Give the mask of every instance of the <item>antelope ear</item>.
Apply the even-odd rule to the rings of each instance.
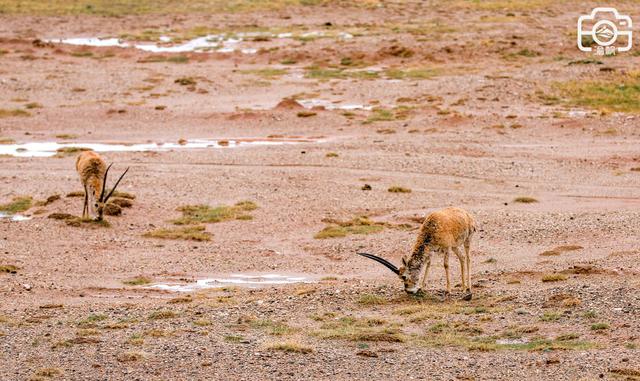
[[[406,257],[402,257],[402,264],[406,267],[407,267],[407,263],[408,265]]]

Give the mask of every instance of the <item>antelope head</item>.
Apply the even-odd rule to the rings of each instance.
[[[103,218],[104,209],[109,199],[113,194],[122,179],[128,171],[129,167],[124,171],[115,184],[109,193],[105,197],[105,193],[108,173],[113,163],[111,163],[107,168],[105,172],[102,184],[102,190],[100,196],[96,202],[94,206],[97,212],[97,216],[96,220],[101,221]]]
[[[362,256],[373,260],[383,265],[400,277],[404,284],[405,291],[410,294],[416,294],[419,290],[419,286],[418,282],[419,278],[419,267],[417,271],[410,271],[406,258],[403,257],[402,261],[402,265],[399,269],[394,265],[385,259],[375,255],[367,253],[362,253],[358,252],[357,254]]]

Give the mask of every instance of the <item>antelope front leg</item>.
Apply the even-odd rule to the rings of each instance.
[[[426,282],[430,266],[431,258],[431,252],[428,252],[423,255],[425,255],[424,264],[424,272],[422,278],[420,290],[424,290],[426,286]]]
[[[467,240],[464,244],[465,251],[466,267],[467,285],[467,289],[470,295],[472,292],[471,287],[470,274],[471,270],[470,263],[470,240]]]
[[[465,261],[464,257],[460,251],[461,250],[457,247],[453,247],[452,249],[459,260],[461,272],[461,285],[463,292],[466,291],[466,287],[465,282],[466,284],[465,271]]]
[[[87,217],[88,215],[88,195],[87,188],[85,185],[84,189],[85,191],[84,204],[83,208],[82,217],[83,219]]]
[[[447,249],[444,253],[444,266],[446,277],[446,298],[448,298],[451,293],[450,279],[449,268],[449,249]]]

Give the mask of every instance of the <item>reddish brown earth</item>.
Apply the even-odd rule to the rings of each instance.
[[[640,58],[629,54],[606,59],[605,65],[567,63],[590,57],[576,49],[572,33],[577,15],[589,11],[594,4],[571,3],[488,10],[465,6],[437,7],[391,4],[381,8],[305,7],[250,13],[166,16],[146,15],[125,17],[0,15],[0,108],[13,111],[35,101],[42,107],[26,109],[30,115],[0,117],[0,136],[20,143],[66,140],[56,135],[76,135],[72,141],[114,143],[176,142],[180,139],[214,139],[292,137],[311,139],[298,144],[102,154],[117,172],[132,167],[119,189],[137,196],[121,217],[107,217],[111,227],[69,225],[46,216],[55,212],[81,215],[82,198],[63,196],[80,188],[72,156],[41,158],[0,157],[0,204],[26,194],[39,201],[57,193],[64,197],[46,206],[35,206],[23,213],[33,218],[19,223],[0,218],[0,266],[16,265],[16,273],[0,272],[0,379],[134,380],[375,379],[483,380],[496,379],[640,379],[640,307],[640,191],[640,138],[637,115],[621,113],[568,113],[575,108],[561,104],[545,105],[535,91],[551,91],[554,82],[598,77],[606,66],[618,73],[633,70]],[[398,263],[412,246],[420,218],[434,209],[454,205],[473,212],[480,226],[472,247],[473,301],[463,302],[458,288],[449,302],[439,298],[445,282],[440,258],[435,259],[425,297],[407,297],[398,279],[384,268],[354,254],[363,249]],[[327,37],[304,42],[291,39],[246,42],[246,47],[272,47],[254,55],[237,53],[191,53],[187,63],[145,62],[153,55],[132,49],[33,44],[34,39],[109,36],[173,29],[176,35],[202,25],[234,33],[258,27],[326,32],[357,31],[351,40]],[[142,237],[157,227],[171,227],[180,206],[192,204],[232,205],[245,199],[257,203],[251,219],[205,224],[213,239],[201,242]],[[236,286],[181,294],[123,283],[141,275],[156,283],[186,282],[231,273],[275,273],[308,275],[317,283],[248,289]],[[303,77],[311,65],[339,67],[344,56],[371,68],[437,68],[433,78],[352,78],[322,79]],[[283,99],[295,96],[387,107],[407,105],[386,120],[364,123],[376,111],[313,110],[317,114],[302,118],[290,102],[275,108]],[[387,224],[379,233],[315,240],[326,219],[348,220],[359,215]],[[287,70],[285,75],[254,74],[265,67]],[[543,252],[568,244],[580,247],[543,256]],[[274,349],[278,343],[291,343],[300,353]],[[543,277],[560,272],[566,277],[556,282],[542,282]],[[411,189],[411,193],[391,193],[386,190],[395,185]],[[181,86],[174,80],[192,77],[196,85]],[[526,48],[541,53],[533,57],[514,54]],[[539,200],[528,204],[513,202],[520,195]],[[459,279],[457,261],[451,260],[454,280]],[[640,8],[627,5],[626,13],[640,15]]]

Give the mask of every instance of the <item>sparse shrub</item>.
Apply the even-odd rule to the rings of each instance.
[[[13,265],[0,265],[0,273],[3,273],[16,274],[19,269],[19,268]]]
[[[174,83],[178,84],[182,86],[194,86],[198,83],[197,82],[194,78],[190,77],[182,77],[175,80]]]
[[[0,109],[0,118],[11,117],[26,117],[32,115],[28,112],[20,109],[10,109],[12,110],[4,109]]]
[[[521,197],[516,197],[513,201],[513,202],[520,203],[537,203],[538,201],[538,200],[532,197],[524,196],[519,196]]]
[[[311,117],[317,115],[317,113],[312,111],[299,111],[296,115],[298,116],[296,117],[304,118]]]
[[[311,347],[292,341],[286,341],[288,342],[274,343],[269,345],[267,349],[282,351],[292,353],[300,353],[305,354],[313,352],[313,350]]]
[[[563,274],[558,273],[554,273],[552,274],[548,274],[543,276],[542,278],[542,282],[554,282],[563,281],[567,280],[567,276]]]
[[[124,352],[117,355],[116,357],[119,362],[135,362],[144,359],[144,354],[140,352],[133,352],[129,351],[131,352]]]
[[[121,282],[126,285],[135,286],[150,284],[152,282],[149,278],[142,276],[138,276],[125,281]]]
[[[159,310],[153,312],[149,315],[149,319],[152,320],[168,319],[177,317],[177,315],[175,312],[168,310]]]
[[[390,186],[392,187],[388,188],[388,192],[395,193],[411,193],[412,191],[411,189],[402,187],[400,186]]]

